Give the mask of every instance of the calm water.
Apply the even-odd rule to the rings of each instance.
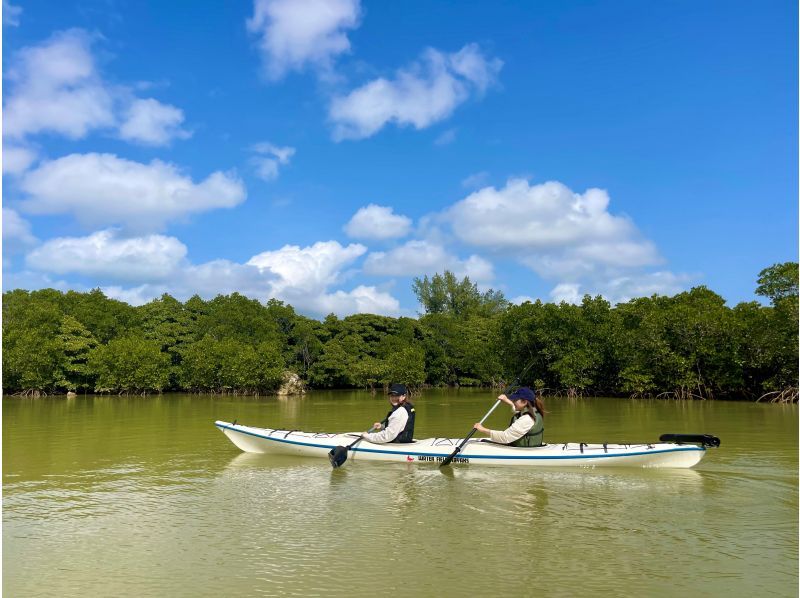
[[[534,470],[455,468],[446,476],[434,466],[350,462],[334,472],[327,461],[241,454],[212,423],[218,418],[252,425],[321,431],[350,431],[368,427],[388,410],[385,398],[342,391],[289,400],[171,396],[143,398],[93,397],[3,400],[3,591],[6,596],[369,596],[398,590],[405,596],[530,595],[553,596],[755,596],[797,596],[798,587],[798,407],[720,402],[673,403],[606,399],[548,400],[547,441],[654,441],[662,432],[701,432],[717,434],[723,441],[695,470]],[[464,435],[493,403],[488,392],[428,391],[417,400],[417,437]],[[488,424],[502,428],[506,415],[494,414]]]

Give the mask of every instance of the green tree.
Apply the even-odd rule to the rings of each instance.
[[[798,297],[798,262],[786,262],[773,265],[764,269],[759,273],[758,286],[755,292],[758,295],[766,297],[774,304],[787,297]]]
[[[88,362],[90,353],[98,344],[91,332],[73,316],[65,315],[62,319],[58,337],[64,357],[62,369],[62,379],[58,384],[68,390],[86,389],[93,386],[93,377]]]
[[[412,288],[418,300],[427,314],[445,313],[455,317],[464,317],[472,313],[480,313],[484,315],[489,315],[501,312],[508,307],[508,303],[501,292],[492,290],[481,293],[476,284],[471,282],[468,276],[459,281],[452,272],[446,270],[443,274],[434,274],[430,280],[426,274],[422,279],[416,277],[413,282]]]
[[[108,344],[96,347],[89,355],[89,367],[96,375],[96,392],[133,392],[142,393],[150,391],[160,392],[169,385],[171,359],[169,355],[161,350],[161,344],[157,341],[147,340],[137,337],[125,337],[111,340]]]

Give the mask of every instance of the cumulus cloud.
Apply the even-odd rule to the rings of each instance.
[[[574,192],[555,181],[532,186],[525,179],[511,179],[504,188],[487,187],[473,193],[447,210],[445,216],[457,238],[467,244],[516,255],[522,262],[544,276],[576,277],[595,271],[598,267],[623,268],[649,266],[661,262],[654,244],[641,236],[632,221],[625,217],[613,215],[608,211],[609,197],[604,190],[590,189],[582,194]]]
[[[96,38],[80,28],[56,33],[41,44],[24,47],[12,56],[11,67],[8,72],[9,88],[4,105],[3,116],[4,137],[18,140],[40,133],[56,133],[72,139],[82,139],[95,130],[117,131],[122,139],[150,145],[164,145],[174,138],[186,138],[190,134],[180,128],[184,116],[181,110],[153,99],[138,99],[125,87],[108,83],[100,74],[91,48]]]
[[[2,207],[2,224],[3,244],[5,252],[13,252],[22,250],[36,243],[38,239],[32,234],[30,223],[23,219],[14,209]]]
[[[361,12],[359,0],[255,0],[253,17],[247,20],[247,30],[258,37],[258,44],[264,63],[264,72],[270,80],[279,80],[292,70],[300,70],[310,66],[324,75],[330,74],[334,60],[337,56],[350,50],[350,43],[346,32],[359,26]]]
[[[2,170],[3,174],[16,175],[25,171],[37,160],[37,154],[33,149],[23,146],[8,144],[4,143],[2,153]]]
[[[359,244],[341,245],[337,241],[319,242],[304,248],[288,245],[278,250],[264,252],[253,257],[247,263],[278,277],[271,284],[271,291],[274,296],[284,300],[299,308],[321,315],[331,312],[342,314],[363,312],[395,315],[400,312],[399,302],[392,296],[371,286],[361,285],[350,291],[338,290],[332,293],[328,291],[329,287],[342,281],[345,276],[343,271],[367,251],[365,246]]]
[[[378,78],[354,90],[347,95],[334,98],[330,107],[329,116],[334,125],[334,140],[359,139],[372,136],[389,123],[423,129],[450,116],[457,106],[463,103],[472,95],[480,95],[495,81],[502,66],[502,61],[485,57],[477,44],[468,44],[457,52],[447,54],[431,48],[424,52],[420,61],[397,72],[393,79]]]
[[[264,142],[255,145],[253,149],[256,155],[251,160],[256,170],[256,174],[262,179],[266,181],[274,180],[278,177],[280,167],[288,165],[291,158],[296,152],[295,148],[291,147],[282,147],[276,146],[270,143]]]
[[[236,176],[216,171],[197,184],[180,172],[176,166],[156,160],[146,164],[122,159],[112,154],[74,154],[41,164],[34,170],[27,172],[21,180],[20,187],[29,197],[22,205],[23,210],[35,214],[71,214],[82,223],[97,225],[120,225],[133,230],[157,230],[163,228],[167,221],[218,208],[230,208],[243,202],[247,194],[243,184]]]
[[[103,291],[111,297],[128,302],[133,305],[141,305],[167,292],[182,301],[196,294],[208,300],[220,294],[229,294],[236,292],[256,299],[265,300],[271,297],[271,281],[274,277],[269,273],[263,273],[256,267],[222,259],[218,259],[198,265],[184,263],[172,273],[168,281],[147,282],[133,287],[125,287],[118,285],[102,286]]]
[[[580,285],[576,283],[562,283],[555,286],[550,293],[550,296],[553,301],[557,303],[564,302],[574,304],[580,303],[583,295],[580,290]]]
[[[130,238],[120,238],[115,230],[103,230],[86,237],[63,237],[49,240],[28,254],[26,260],[28,266],[36,270],[63,275],[72,274],[103,277],[121,280],[161,280],[172,276],[186,256],[187,250],[185,245],[173,237],[158,235]]]
[[[368,206],[360,208],[345,226],[344,230],[348,236],[353,238],[383,240],[400,238],[406,236],[411,228],[412,220],[406,216],[394,213],[393,208],[374,204],[369,204]]]
[[[321,242],[305,247],[287,245],[277,250],[259,253],[243,264],[221,259],[193,265],[186,259],[187,249],[177,238],[158,235],[123,237],[118,230],[103,230],[87,236],[52,239],[29,253],[25,262],[30,269],[24,279],[48,277],[52,274],[90,276],[100,280],[100,286],[108,296],[136,305],[143,304],[167,292],[183,301],[196,294],[206,298],[237,292],[264,301],[275,298],[287,301],[300,312],[322,317],[332,312],[342,316],[362,312],[398,316],[402,311],[398,301],[392,295],[373,286],[359,285],[350,290],[338,288],[350,277],[349,267],[367,251],[364,246],[357,244],[343,246],[335,241]]]
[[[127,109],[125,113],[125,119],[120,126],[119,131],[120,137],[125,140],[155,146],[167,145],[174,138],[186,139],[191,136],[190,132],[180,129],[184,119],[183,111],[173,106],[161,103],[153,98],[134,100]]]
[[[683,291],[692,284],[693,275],[677,274],[667,271],[639,272],[606,280],[591,280],[581,283],[562,283],[553,288],[550,293],[551,300],[558,302],[563,301],[577,305],[581,302],[584,295],[601,295],[612,303],[626,302],[637,297],[648,297],[654,295],[673,295]]]
[[[325,242],[318,242],[311,246],[302,248],[295,245],[287,245],[277,250],[263,252],[252,257],[246,264],[271,272],[279,277],[274,288],[278,291],[293,289],[301,293],[316,291],[340,281],[342,268],[351,263],[366,252],[366,247],[359,244],[351,244],[344,247],[334,240]]]
[[[100,79],[90,48],[93,39],[83,30],[73,29],[58,33],[40,45],[23,48],[16,55],[8,74],[11,90],[3,110],[4,135],[13,138],[21,138],[26,135],[47,131],[58,133],[73,139],[84,137],[90,129],[112,126],[115,121],[112,95]]]
[[[488,260],[476,255],[471,255],[467,260],[462,260],[446,250],[443,246],[423,240],[412,240],[401,246],[386,252],[374,252],[369,254],[364,263],[364,272],[368,274],[388,276],[420,276],[426,274],[434,274],[449,270],[459,277],[469,276],[472,281],[488,281],[494,277],[493,266]]]

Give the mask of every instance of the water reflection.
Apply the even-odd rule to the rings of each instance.
[[[384,398],[354,393],[325,393],[298,400],[253,399],[241,397],[113,397],[26,401],[4,400],[3,591],[10,596],[47,595],[366,595],[385,590],[386,571],[396,566],[409,573],[398,590],[410,595],[531,594],[523,564],[539,560],[535,583],[546,594],[570,596],[618,593],[647,596],[692,595],[797,595],[797,410],[792,408],[713,403],[682,404],[583,399],[571,401],[548,400],[551,440],[653,439],[668,431],[714,432],[724,439],[722,448],[710,452],[697,470],[481,468],[458,464],[441,470],[436,464],[374,463],[351,460],[335,471],[326,460],[241,453],[211,424],[217,419],[312,430],[348,430],[385,412]],[[418,401],[418,437],[445,436],[466,430],[486,408],[487,394],[429,390]]]

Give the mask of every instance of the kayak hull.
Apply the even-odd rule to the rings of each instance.
[[[485,439],[471,439],[453,460],[454,465],[545,467],[569,467],[690,468],[699,463],[705,454],[705,447],[692,444],[681,444],[669,442],[630,444],[599,444],[571,443],[549,444],[533,448],[515,447],[493,443]],[[308,457],[327,458],[330,450],[337,446],[348,446],[358,439],[359,433],[333,434],[259,428],[218,421],[214,424],[240,449],[246,452]],[[373,444],[363,439],[348,451],[348,460],[439,464],[451,454],[463,439],[441,438],[429,438],[408,443]]]

